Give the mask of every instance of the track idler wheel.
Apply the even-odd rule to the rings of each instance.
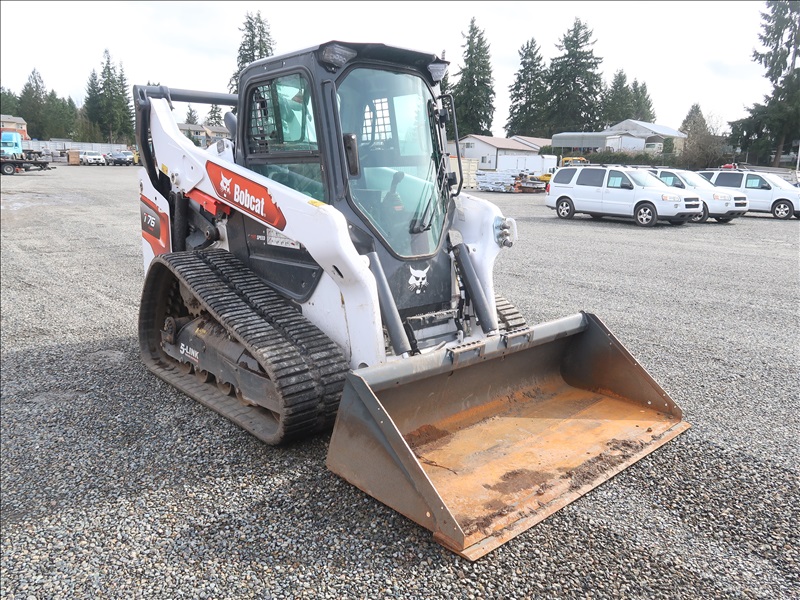
[[[205,370],[201,369],[195,368],[194,374],[201,383],[211,383],[214,379],[214,375]]]

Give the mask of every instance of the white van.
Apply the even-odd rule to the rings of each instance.
[[[749,202],[749,211],[771,213],[776,219],[788,219],[794,216],[800,219],[800,188],[795,187],[777,175],[770,173],[756,171],[733,169],[699,171],[698,174],[704,177],[718,187],[735,189],[746,194]]]
[[[653,226],[660,220],[676,225],[681,225],[702,214],[702,203],[698,195],[688,191],[671,188],[656,176],[644,169],[627,166],[592,165],[581,167],[563,167],[557,170],[547,187],[545,205],[554,210],[559,218],[570,219],[577,213],[584,213],[596,218],[607,216],[631,218],[639,225],[645,227]]]
[[[701,215],[691,221],[697,223],[705,223],[710,216],[720,223],[726,223],[745,214],[749,207],[748,198],[743,192],[731,189],[722,190],[697,173],[690,171],[678,169],[654,169],[650,171],[667,184],[673,187],[690,190],[699,195],[703,203]]]

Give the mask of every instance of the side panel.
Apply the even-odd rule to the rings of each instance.
[[[138,173],[140,184],[140,216],[142,232],[142,247],[144,272],[147,272],[154,257],[172,250],[170,210],[168,202],[153,186],[145,170],[141,168]]]

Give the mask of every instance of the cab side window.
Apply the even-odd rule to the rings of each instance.
[[[246,164],[250,169],[320,201],[327,201],[318,146],[310,85],[303,74],[295,73],[260,82],[248,89],[245,116],[246,137],[245,142]]]

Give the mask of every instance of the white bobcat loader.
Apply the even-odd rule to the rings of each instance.
[[[561,508],[688,428],[678,407],[595,316],[584,312],[532,326],[493,287],[495,257],[516,240],[516,224],[491,203],[464,194],[446,151],[445,123],[454,116],[452,98],[437,92],[448,63],[428,54],[377,44],[331,42],[313,48],[255,62],[242,72],[237,95],[135,85],[137,144],[141,151],[140,198],[145,275],[138,330],[143,360],[155,374],[271,445],[332,430],[326,467],[370,495],[432,531],[437,542],[473,561]],[[232,106],[225,119],[231,136],[201,149],[180,132],[172,111],[172,101]]]

